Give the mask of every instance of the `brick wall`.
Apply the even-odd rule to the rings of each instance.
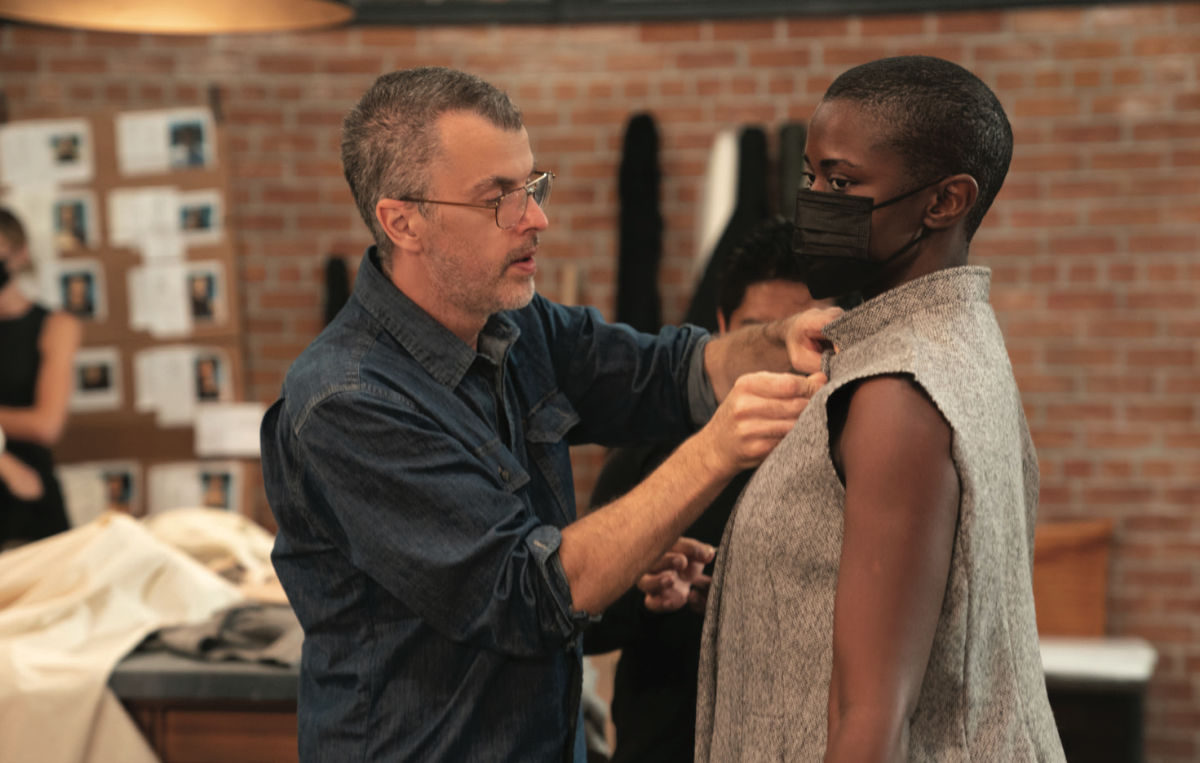
[[[974,248],[974,259],[994,270],[993,300],[1003,324],[1042,462],[1042,518],[1109,517],[1117,523],[1109,602],[1111,633],[1146,636],[1159,649],[1159,665],[1149,693],[1149,753],[1154,761],[1190,761],[1200,757],[1200,290],[1200,6],[1187,3],[1045,10],[586,26],[360,28],[312,34],[213,39],[107,35],[0,25],[0,79],[12,118],[73,113],[95,107],[144,108],[201,103],[212,84],[222,93],[247,331],[245,344],[250,396],[271,401],[288,364],[319,329],[323,258],[333,252],[355,264],[367,239],[341,178],[337,148],[341,117],[378,72],[430,62],[474,70],[510,91],[524,111],[539,161],[559,173],[542,260],[541,290],[554,297],[572,270],[579,272],[579,299],[612,313],[614,276],[615,176],[625,120],[636,109],[654,112],[661,132],[666,254],[660,272],[666,319],[678,320],[689,295],[695,208],[711,138],[719,127],[754,122],[774,130],[784,120],[806,118],[830,79],[850,65],[888,54],[922,52],[958,60],[994,86],[1014,122],[1017,144],[1012,173]],[[580,498],[586,496],[602,453],[589,447],[576,452]]]

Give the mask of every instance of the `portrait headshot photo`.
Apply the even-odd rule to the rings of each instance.
[[[202,505],[209,508],[228,509],[232,508],[230,491],[232,480],[231,474],[224,471],[202,471],[200,476],[201,482],[201,501]]]
[[[206,165],[206,140],[204,123],[197,120],[173,122],[169,126],[169,143],[170,167],[177,168],[199,167]]]
[[[218,243],[222,238],[222,220],[223,198],[221,191],[216,189],[201,189],[203,190],[183,191],[178,194],[178,203],[177,222],[179,231],[188,246],[200,246]]]
[[[111,388],[111,375],[109,365],[103,362],[96,362],[80,365],[77,370],[79,375],[78,382],[79,389],[87,391],[107,390]]]
[[[181,207],[180,220],[180,226],[183,231],[206,231],[212,229],[213,209],[209,204],[197,204],[195,205],[185,205]]]
[[[69,165],[77,163],[80,159],[81,138],[79,133],[58,133],[51,135],[50,140],[55,163],[59,165]]]
[[[123,469],[116,469],[112,470],[103,470],[102,477],[105,488],[106,510],[133,513],[133,476],[131,472]]]
[[[56,248],[61,252],[69,252],[85,248],[89,246],[88,223],[88,203],[83,199],[77,198],[55,201],[53,209],[53,220]]]
[[[89,270],[69,270],[61,273],[59,277],[60,285],[60,294],[63,309],[79,317],[87,319],[95,319],[97,315],[97,293],[95,272]]]
[[[116,347],[87,347],[78,351],[74,359],[73,372],[73,386],[69,408],[73,411],[99,411],[119,409],[122,401],[120,353]]]
[[[214,317],[215,276],[211,273],[203,272],[198,273],[194,272],[188,274],[188,290],[191,307],[191,315],[193,320],[204,321],[211,321]]]
[[[197,401],[216,401],[221,399],[222,364],[220,358],[215,355],[200,355],[195,358],[195,375],[196,397]]]

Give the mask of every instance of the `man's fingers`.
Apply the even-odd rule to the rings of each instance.
[[[650,566],[645,572],[648,574],[660,573],[666,571],[680,571],[686,568],[689,562],[688,557],[684,554],[672,550],[665,553]]]
[[[670,554],[678,554],[685,558],[688,563],[692,562],[709,563],[715,556],[715,547],[696,539],[684,536],[679,538],[672,547]]]
[[[787,351],[792,368],[801,373],[809,373],[819,369],[821,356],[824,351],[831,349],[832,345],[823,333],[824,326],[841,315],[843,311],[838,307],[811,309],[795,316],[786,338]]]

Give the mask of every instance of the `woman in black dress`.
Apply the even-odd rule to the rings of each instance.
[[[61,311],[50,311],[25,297],[13,277],[31,266],[24,229],[18,219],[9,211],[0,207],[0,359],[0,427],[5,441],[0,452],[0,550],[58,533],[69,527],[60,488],[54,476],[51,449],[64,429],[71,390],[72,361],[81,339],[81,325],[78,319]]]

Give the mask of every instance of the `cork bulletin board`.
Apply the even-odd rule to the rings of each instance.
[[[14,210],[28,229],[37,278],[26,290],[36,291],[38,302],[74,313],[84,324],[82,346],[75,360],[71,411],[66,429],[54,452],[73,523],[79,523],[108,508],[140,515],[176,507],[202,505],[252,513],[245,470],[258,468],[257,459],[200,457],[196,450],[195,425],[209,410],[244,399],[241,305],[232,232],[227,225],[228,183],[221,127],[207,106],[131,112],[105,111],[78,116],[15,120],[0,125],[0,202]]]

